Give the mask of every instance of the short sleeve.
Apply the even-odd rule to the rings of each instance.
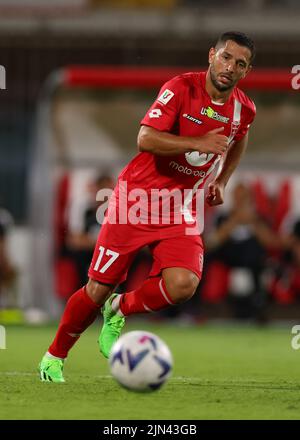
[[[238,131],[234,138],[234,142],[237,142],[241,140],[248,132],[255,118],[256,112],[256,110],[254,105],[253,103],[253,108],[249,108],[247,114]]]
[[[171,131],[177,121],[180,109],[182,92],[183,87],[179,77],[176,77],[164,84],[159,93],[156,99],[142,120],[140,125],[146,125],[152,127],[161,131]]]

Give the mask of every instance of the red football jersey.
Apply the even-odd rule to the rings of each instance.
[[[229,143],[233,144],[243,138],[247,132],[255,116],[255,104],[241,90],[235,87],[227,101],[223,104],[213,101],[205,89],[206,72],[182,74],[170,80],[162,87],[157,98],[141,122],[141,125],[146,125],[158,130],[181,136],[201,136],[213,129],[224,127],[223,134],[229,138]],[[119,176],[116,194],[118,198],[120,182],[125,180],[128,192],[137,188],[145,190],[148,194],[155,189],[181,190],[182,194],[188,189],[192,195],[196,189],[203,187],[207,178],[217,165],[220,159],[220,155],[194,152],[169,156],[160,156],[145,152],[141,152],[126,166]]]

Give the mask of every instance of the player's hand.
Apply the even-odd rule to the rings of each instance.
[[[197,138],[198,143],[197,147],[197,151],[204,153],[211,153],[223,155],[227,151],[228,145],[228,137],[224,135],[220,134],[224,129],[224,127],[219,127],[221,128],[214,129],[210,131],[201,137]]]
[[[206,201],[209,206],[216,206],[222,204],[223,204],[224,201],[225,185],[219,182],[215,181],[213,181],[208,185],[208,189],[206,197]]]

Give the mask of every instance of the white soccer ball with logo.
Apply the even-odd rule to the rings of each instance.
[[[167,345],[159,337],[152,333],[144,331],[131,331],[121,336],[112,348],[109,359],[110,370],[112,375],[120,385],[130,390],[141,392],[149,392],[157,390],[164,384],[171,375],[173,365],[173,361],[171,353]]]

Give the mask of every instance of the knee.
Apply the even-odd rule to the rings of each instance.
[[[112,286],[104,285],[90,278],[87,284],[86,285],[86,292],[89,297],[97,304],[102,305],[105,301],[110,295],[113,289]]]
[[[176,304],[184,302],[189,300],[194,294],[198,286],[199,282],[199,279],[193,272],[187,271],[185,273],[179,272],[171,278],[165,280],[166,288],[172,299]]]

